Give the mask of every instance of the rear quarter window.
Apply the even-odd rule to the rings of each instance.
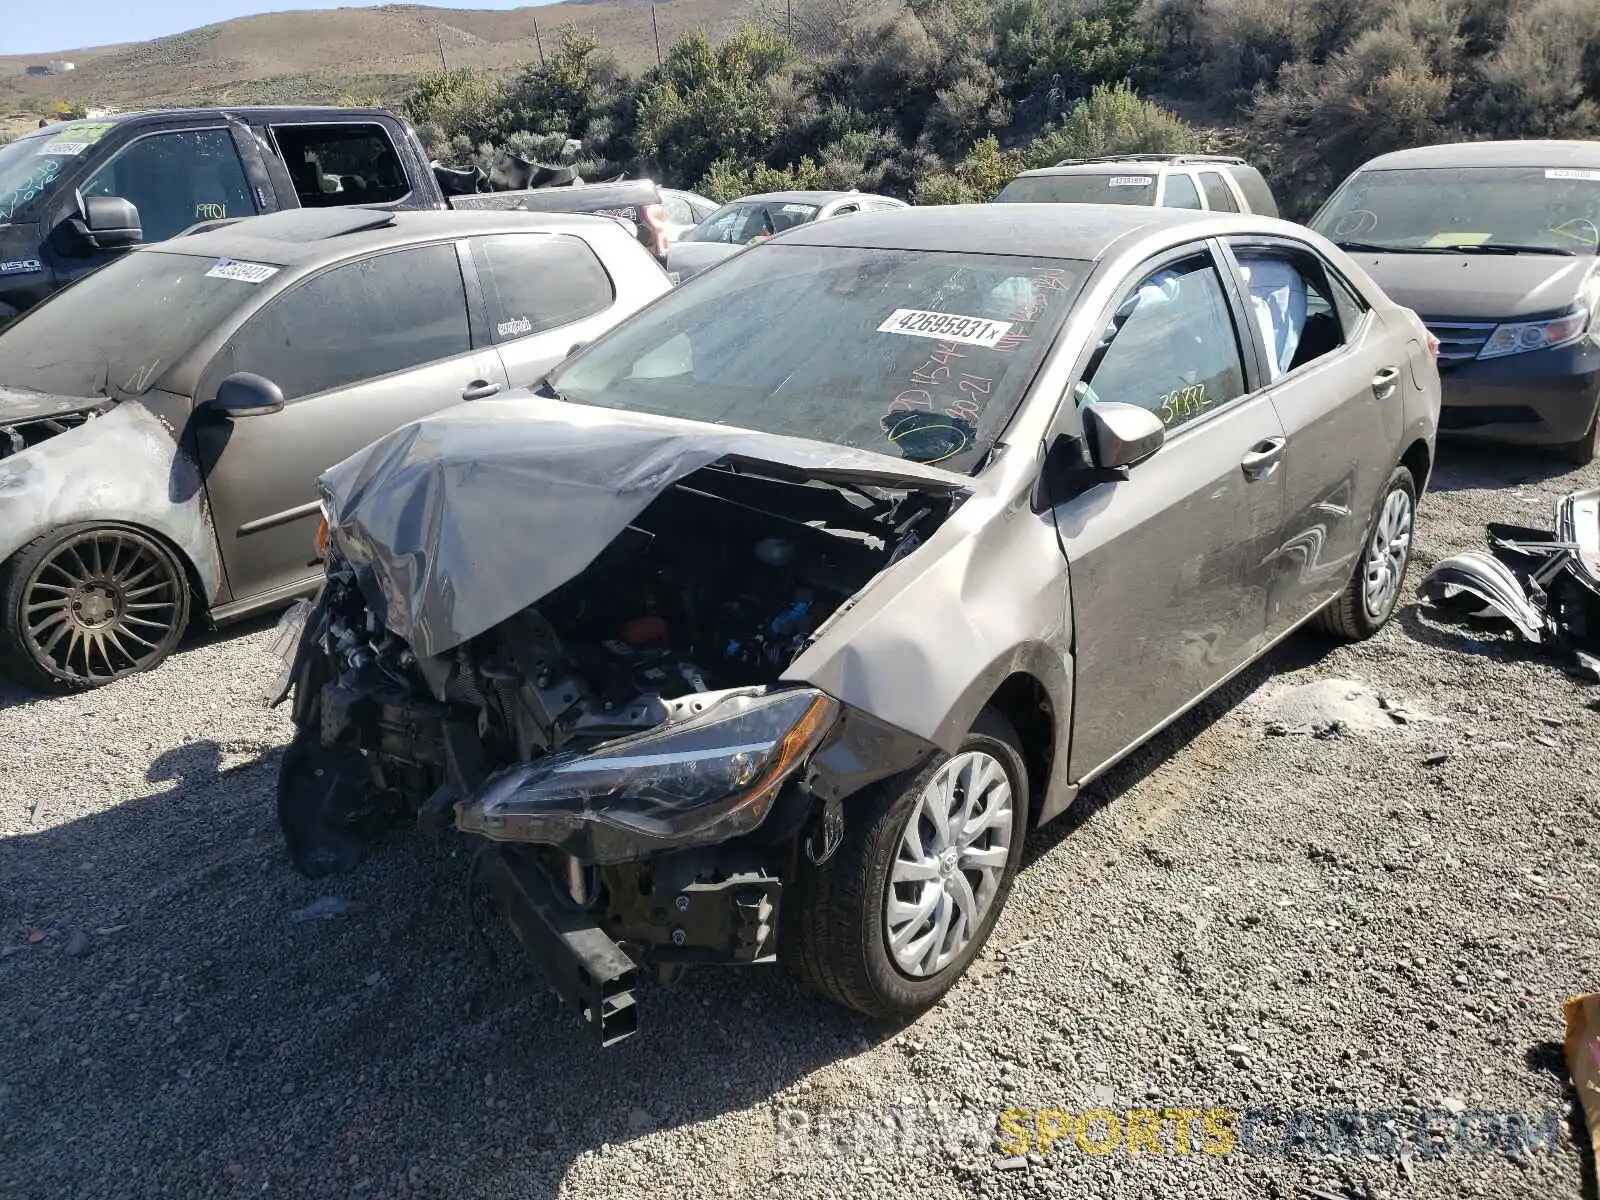
[[[605,311],[616,300],[613,284],[601,261],[586,241],[572,235],[510,234],[473,239],[472,245],[496,343],[503,343],[570,324]]]

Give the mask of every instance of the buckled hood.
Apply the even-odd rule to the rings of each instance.
[[[863,450],[680,419],[583,406],[525,393],[457,406],[391,433],[324,473],[319,483],[335,548],[354,572],[372,612],[423,657],[443,653],[500,623],[582,572],[627,525],[676,481],[721,460],[772,476],[850,485],[959,492],[971,483],[964,475]]]

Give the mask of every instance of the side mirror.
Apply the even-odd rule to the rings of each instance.
[[[219,386],[217,394],[207,407],[219,414],[231,418],[269,415],[281,411],[286,403],[280,387],[265,377],[250,372],[237,372],[225,378]]]
[[[1096,467],[1107,470],[1121,470],[1137,465],[1154,455],[1164,443],[1165,428],[1157,415],[1149,410],[1135,405],[1109,402],[1097,402],[1086,405],[1082,410],[1083,425],[1090,455]]]
[[[121,197],[111,196],[91,196],[84,198],[81,216],[68,219],[68,223],[80,240],[90,249],[107,250],[126,249],[143,243],[141,218],[135,205]]]

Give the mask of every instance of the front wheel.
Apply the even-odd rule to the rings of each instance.
[[[0,570],[0,662],[19,683],[55,693],[87,690],[158,666],[179,644],[189,619],[190,595],[185,571],[173,554],[155,538],[128,527],[77,525],[50,531],[16,553]]]
[[[1326,632],[1353,642],[1372,637],[1387,623],[1396,608],[1411,555],[1418,492],[1410,469],[1401,465],[1392,472],[1381,495],[1359,563],[1345,591],[1320,613],[1315,623]]]
[[[817,867],[804,858],[783,902],[780,955],[803,983],[838,1003],[871,1016],[905,1021],[931,1008],[958,979],[989,938],[1020,862],[1026,830],[1028,779],[1014,729],[995,713],[985,712],[954,756],[940,756],[908,781],[893,781],[860,794],[847,804],[844,839],[833,856]]]

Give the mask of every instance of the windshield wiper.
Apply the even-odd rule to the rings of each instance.
[[[1397,244],[1381,244],[1358,241],[1336,240],[1334,244],[1347,252],[1397,254],[1434,254],[1451,252],[1449,247],[1412,246]]]
[[[1525,254],[1539,254],[1572,257],[1576,252],[1567,249],[1549,246],[1500,242],[1478,243],[1454,245],[1446,248],[1452,253],[1476,253],[1510,255]]]

